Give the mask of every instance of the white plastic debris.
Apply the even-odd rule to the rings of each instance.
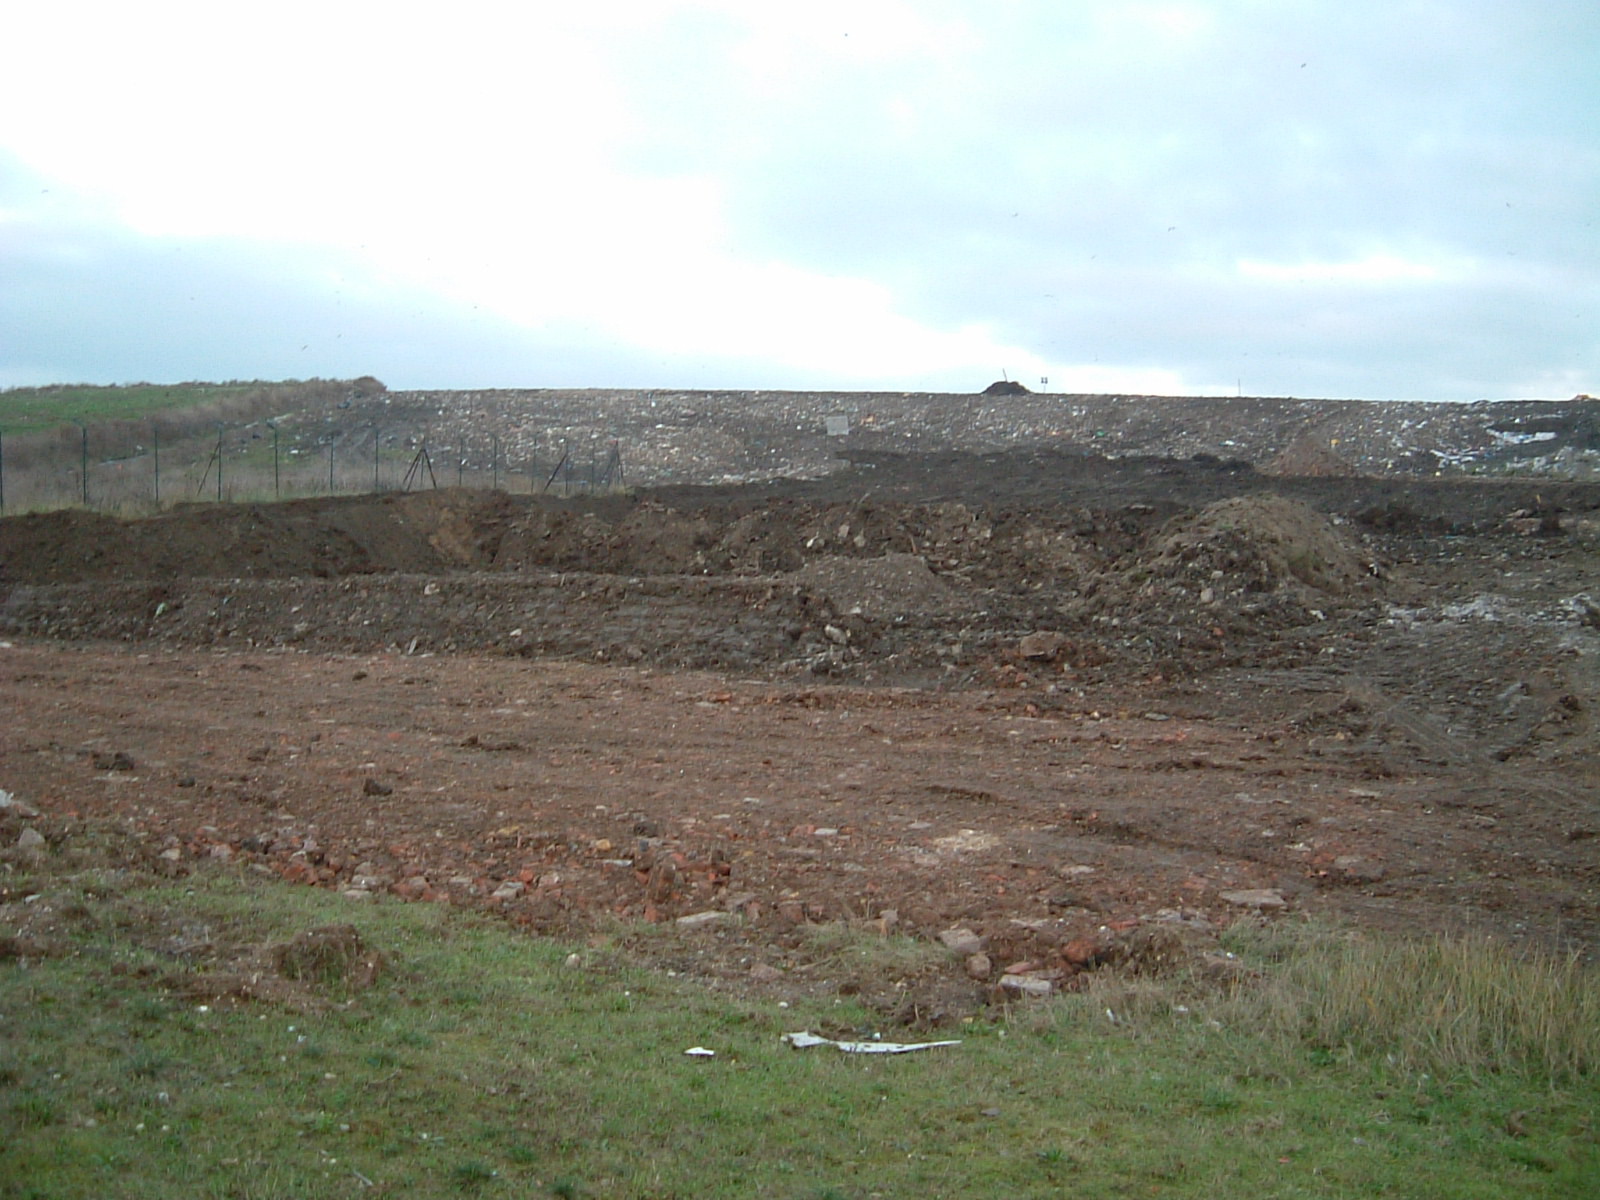
[[[846,1053],[877,1054],[897,1054],[948,1046],[960,1045],[960,1040],[951,1040],[909,1044],[878,1041],[866,1042],[840,1041],[817,1036],[807,1032],[783,1034],[783,1040],[796,1050],[825,1045],[832,1046]]]
[[[700,1046],[696,1046],[688,1049],[683,1053],[687,1056],[705,1058],[715,1057],[715,1051],[711,1049]]]

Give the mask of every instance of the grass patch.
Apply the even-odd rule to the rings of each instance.
[[[170,385],[139,384],[122,386],[67,385],[16,388],[0,391],[0,425],[8,434],[51,428],[75,422],[92,423],[103,421],[141,419],[157,414],[238,398],[268,385],[257,383],[187,383]]]
[[[786,1048],[782,1032],[871,1030],[876,1017],[849,997],[794,1004],[734,999],[631,965],[616,947],[573,947],[527,938],[489,920],[436,905],[369,904],[222,871],[173,883],[129,876],[88,896],[71,879],[23,881],[41,898],[0,908],[0,936],[49,918],[71,951],[0,963],[0,1196],[814,1197],[1050,1195],[1583,1197],[1599,1188],[1592,977],[1574,964],[1516,960],[1481,943],[1419,943],[1411,952],[1328,931],[1237,935],[1233,948],[1258,974],[1228,993],[1182,978],[1105,978],[1091,991],[950,1031],[963,1045],[917,1055],[864,1057]],[[214,947],[286,945],[297,1000],[205,1002],[190,985],[219,971],[216,961],[173,957],[169,930],[180,926]],[[843,975],[872,968],[907,975],[937,968],[944,950],[839,927],[812,933],[815,961]],[[346,926],[383,957],[383,972],[354,986],[338,951],[303,934]],[[697,1044],[717,1050],[712,1060],[684,1057]]]

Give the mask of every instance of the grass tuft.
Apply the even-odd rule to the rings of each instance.
[[[1592,972],[1575,956],[1559,956],[1535,950],[1518,953],[1499,942],[1481,936],[1405,939],[1290,928],[1256,942],[1277,965],[1264,986],[1239,1001],[1281,1036],[1334,1052],[1347,1050],[1388,1055],[1407,1066],[1437,1074],[1518,1072],[1542,1076],[1559,1083],[1592,1074],[1600,1064],[1600,995]]]

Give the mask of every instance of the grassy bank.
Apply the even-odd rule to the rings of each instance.
[[[885,1038],[958,1037],[961,1045],[899,1057],[788,1049],[780,1035],[799,1028],[855,1037],[876,1030],[873,1014],[828,997],[785,1008],[757,996],[733,997],[631,966],[616,940],[569,946],[526,937],[488,919],[434,905],[355,901],[223,867],[176,881],[91,858],[56,838],[0,876],[0,1197],[885,1196],[1592,1196],[1600,1189],[1595,980],[1570,964],[1514,961],[1488,944],[1419,943],[1414,951],[1303,928],[1237,933],[1230,944],[1249,969],[1228,989],[1187,976],[1102,978],[1094,990],[927,1036],[883,1029]],[[864,931],[833,929],[829,952],[893,959],[918,947],[882,948]],[[308,940],[305,931],[344,924],[353,931]]]
[[[50,429],[66,424],[145,419],[160,414],[233,400],[274,385],[255,383],[213,384],[209,383],[187,383],[168,385],[141,384],[118,386],[58,385],[0,390],[0,427],[13,434]]]

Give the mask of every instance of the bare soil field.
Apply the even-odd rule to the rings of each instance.
[[[904,1019],[935,1022],[1006,994],[1066,988],[1104,961],[1206,950],[1212,932],[1241,917],[1300,911],[1398,931],[1476,929],[1594,956],[1600,945],[1600,483],[1269,474],[1221,458],[1105,457],[1025,448],[996,454],[855,452],[851,469],[816,478],[566,499],[455,489],[236,506],[194,505],[138,522],[69,511],[0,520],[0,789],[0,854],[71,853],[73,829],[110,822],[136,834],[150,863],[177,874],[210,859],[346,892],[354,905],[381,894],[491,908],[535,929],[575,935],[642,918],[670,931],[640,946],[673,969],[774,991],[846,986],[828,965],[798,954],[807,925],[845,920],[954,944],[949,970],[936,978],[850,981]],[[46,833],[45,848],[16,844],[28,827]]]

